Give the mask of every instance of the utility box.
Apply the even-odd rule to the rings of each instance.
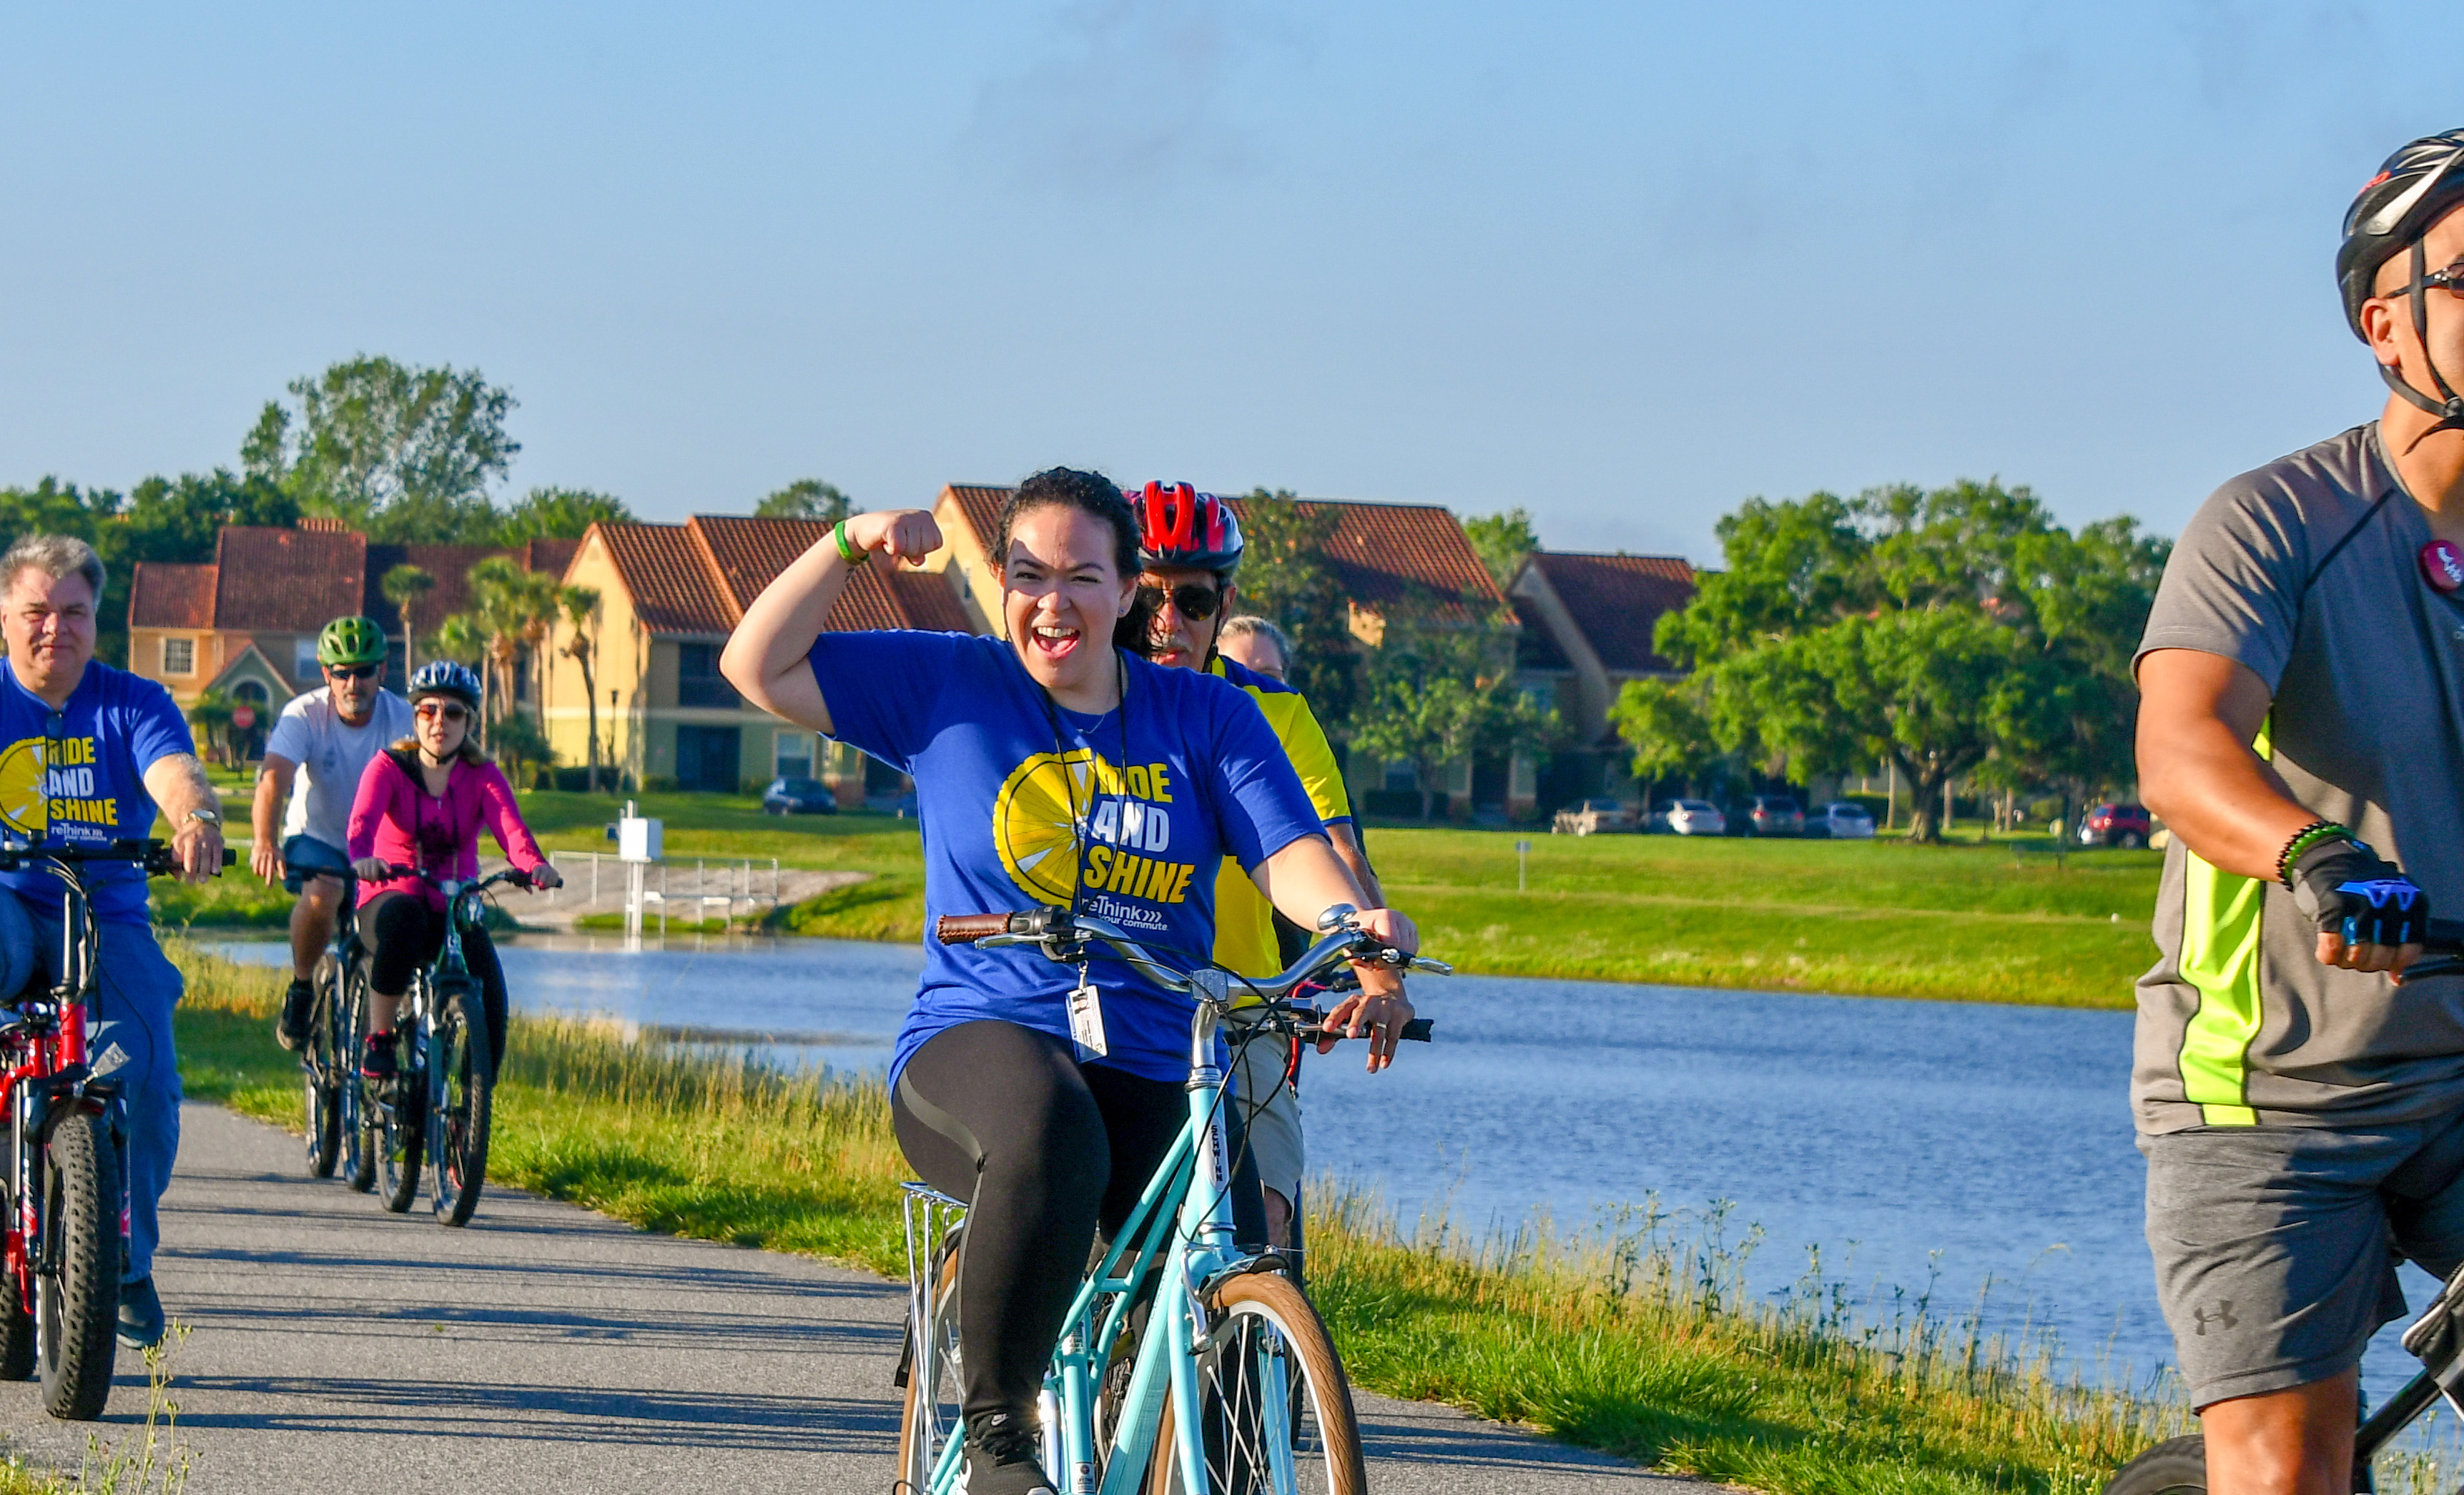
[[[630,863],[649,863],[660,861],[663,855],[663,824],[660,820],[637,817],[633,802],[627,802],[626,813],[617,825],[620,861]]]

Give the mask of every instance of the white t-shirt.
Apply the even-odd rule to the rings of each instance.
[[[354,728],[344,724],[330,702],[330,687],[321,687],[295,697],[283,709],[267,741],[266,754],[282,756],[296,763],[305,782],[295,781],[283,830],[285,838],[304,832],[339,849],[345,847],[350,808],[366,763],[391,743],[413,734],[414,716],[410,705],[398,694],[381,690],[366,724]]]

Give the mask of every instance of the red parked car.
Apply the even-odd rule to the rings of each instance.
[[[2141,804],[2106,803],[2093,806],[2081,820],[2077,834],[2081,845],[2139,848],[2147,846],[2152,827],[2149,812]]]

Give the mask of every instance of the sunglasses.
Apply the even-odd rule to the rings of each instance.
[[[469,714],[467,708],[459,704],[424,701],[414,706],[415,715],[423,718],[439,717],[450,724],[463,721]]]
[[[1222,591],[1196,583],[1183,583],[1168,589],[1141,584],[1139,589],[1148,607],[1158,612],[1168,601],[1185,618],[1201,621],[1214,615],[1221,605]]]
[[[333,678],[351,681],[363,681],[376,676],[379,667],[373,666],[337,667],[327,665],[326,671]]]

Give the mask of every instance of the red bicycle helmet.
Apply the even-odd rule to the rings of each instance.
[[[1237,571],[1244,549],[1239,522],[1227,503],[1186,483],[1169,484],[1150,480],[1142,490],[1124,493],[1139,521],[1141,566],[1207,569],[1228,579]]]

